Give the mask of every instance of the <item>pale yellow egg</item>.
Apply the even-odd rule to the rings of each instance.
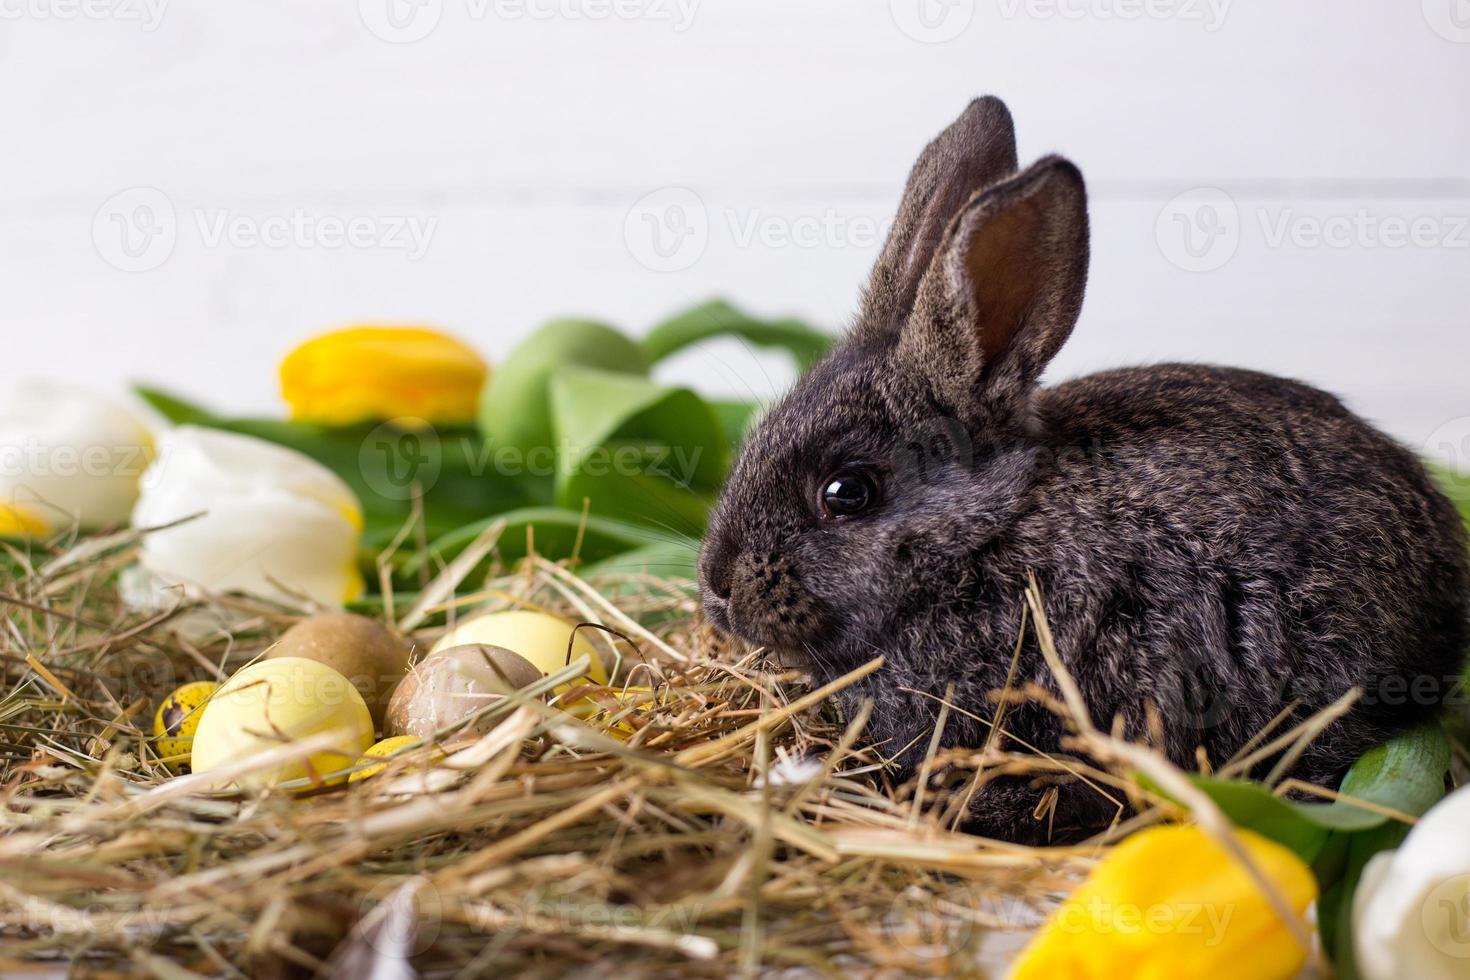
[[[373,723],[365,701],[346,677],[322,663],[298,657],[281,657],[260,661],[237,672],[215,693],[195,733],[191,761],[194,773],[205,773],[311,736],[331,732],[328,749],[244,774],[236,781],[246,786],[260,787],[303,777],[335,784],[347,778],[341,771],[353,765],[373,742]]]
[[[453,647],[469,644],[480,644],[503,648],[517,653],[544,674],[554,674],[585,653],[591,662],[586,678],[597,684],[607,684],[607,674],[597,648],[591,641],[592,634],[600,631],[590,627],[574,630],[575,624],[544,612],[517,609],[484,614],[462,622],[440,639],[430,651],[430,656]]]

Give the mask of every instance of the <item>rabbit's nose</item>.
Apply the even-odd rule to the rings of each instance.
[[[822,627],[824,606],[803,587],[794,564],[776,553],[746,553],[731,564],[728,607],[732,621],[747,638],[768,645],[800,645],[818,634]]]
[[[707,539],[704,552],[701,556],[700,567],[703,584],[710,594],[724,602],[728,602],[731,594],[732,564],[727,553],[727,549]]]

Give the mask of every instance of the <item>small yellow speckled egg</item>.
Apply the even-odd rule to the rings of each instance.
[[[211,681],[195,681],[179,687],[161,702],[154,717],[153,730],[155,750],[169,769],[175,772],[188,772],[193,739],[207,702],[219,688],[219,684]]]
[[[383,739],[370,746],[358,761],[358,766],[376,759],[387,759],[403,749],[418,744],[421,740],[413,736],[399,735]],[[370,777],[386,769],[388,762],[380,762],[354,771],[349,776],[349,782],[356,782]]]

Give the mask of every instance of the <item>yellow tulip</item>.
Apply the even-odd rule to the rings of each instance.
[[[1235,980],[1272,980],[1296,976],[1308,955],[1246,870],[1212,836],[1195,826],[1167,826],[1142,831],[1115,847],[1054,913],[1018,959],[1010,980],[1085,980],[1126,977],[1136,980],[1167,980],[1187,976],[1228,976]],[[1291,851],[1262,836],[1243,830],[1237,832],[1244,848],[1300,918],[1316,896],[1316,882],[1309,868]]]
[[[0,504],[0,536],[16,537],[39,536],[46,534],[49,529],[47,522],[31,510],[12,504]]]
[[[414,327],[359,326],[340,330],[311,339],[290,352],[280,365],[281,390],[295,420],[324,424],[345,424],[367,420],[413,418],[432,423],[462,423],[474,420],[479,394],[489,370],[477,352],[455,339],[431,329]]]

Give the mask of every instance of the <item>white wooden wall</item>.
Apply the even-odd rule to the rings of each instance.
[[[1000,93],[1016,113],[1023,157],[1063,151],[1085,170],[1093,198],[1094,270],[1082,322],[1052,376],[1154,359],[1204,359],[1262,367],[1323,383],[1415,445],[1470,438],[1470,2],[1446,0],[578,0],[0,0],[0,308],[10,365],[116,388],[129,378],[160,382],[224,408],[274,410],[274,362],[298,338],[351,321],[428,321],[466,336],[495,358],[546,316],[582,312],[638,329],[685,304],[719,293],[764,313],[795,313],[836,329],[846,322],[909,163],[923,143],[977,93]],[[727,391],[770,391],[790,379],[783,366],[728,346],[682,359],[670,372]],[[648,219],[691,229],[668,258],[652,251]],[[295,217],[302,228],[273,243],[251,238]],[[394,230],[408,220],[428,236],[416,245]],[[1311,238],[1322,221],[1334,242]],[[330,239],[350,227],[356,244]]]

